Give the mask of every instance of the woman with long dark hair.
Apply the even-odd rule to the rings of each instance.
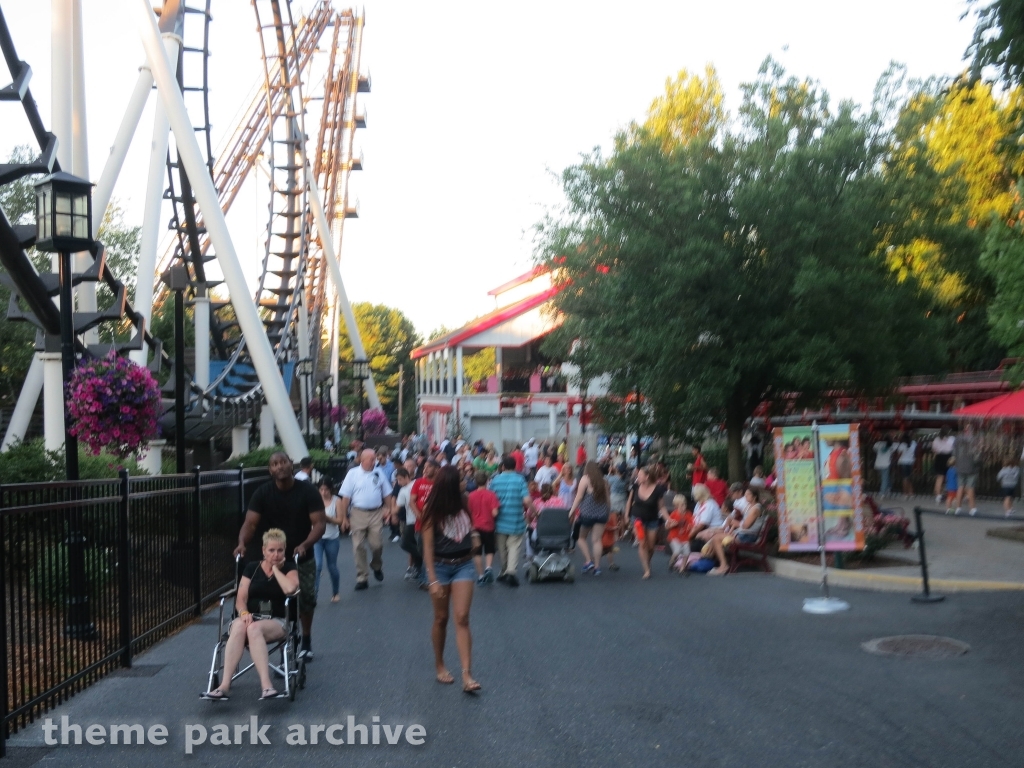
[[[424,506],[421,527],[423,559],[434,610],[432,640],[435,654],[436,676],[439,683],[452,685],[454,678],[445,665],[443,656],[450,608],[454,615],[457,645],[461,663],[463,691],[473,694],[482,688],[472,676],[471,669],[472,641],[469,620],[474,584],[477,576],[473,558],[473,527],[468,502],[461,489],[459,471],[447,465],[439,470]]]
[[[605,526],[610,518],[608,485],[598,464],[592,460],[585,463],[583,475],[579,481],[575,499],[570,510],[570,518],[579,513],[580,529],[578,544],[586,561],[581,571],[601,575],[600,564],[603,548],[602,538]]]

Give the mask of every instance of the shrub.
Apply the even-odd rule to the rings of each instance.
[[[24,442],[17,442],[4,453],[0,454],[0,477],[5,484],[10,483],[51,482],[64,478],[64,458],[62,453],[46,451],[43,440],[37,439]]]
[[[68,596],[69,590],[67,544],[63,542],[45,548],[42,556],[35,561],[32,567],[32,582],[36,594],[40,599],[55,605],[63,605]],[[116,575],[116,550],[110,547],[84,546],[85,572],[88,594],[93,595]]]

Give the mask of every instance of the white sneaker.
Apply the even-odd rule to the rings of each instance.
[[[935,499],[936,503],[941,503],[942,501],[942,496],[940,495],[936,495]]]
[[[958,515],[962,513],[962,509],[961,507],[957,507],[954,511],[954,515]]]
[[[971,517],[972,516],[976,516],[977,514],[977,510],[976,508],[972,508],[969,513]]]

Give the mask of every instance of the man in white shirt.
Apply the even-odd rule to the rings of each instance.
[[[539,450],[534,438],[530,438],[524,447],[523,451],[524,457],[524,468],[527,479],[532,479],[538,464],[539,458]]]
[[[536,474],[534,479],[539,487],[547,483],[553,485],[559,474],[558,470],[553,467],[553,461],[550,455],[545,457],[543,466],[537,469]]]
[[[383,524],[391,518],[393,501],[391,484],[381,471],[375,469],[375,453],[370,447],[360,453],[360,463],[346,474],[340,491],[341,505],[338,515],[344,529],[351,528],[351,536],[356,568],[356,591],[368,589],[368,567],[366,551],[364,544],[368,543],[371,553],[369,565],[377,581],[383,581],[382,560],[383,547],[381,535]]]

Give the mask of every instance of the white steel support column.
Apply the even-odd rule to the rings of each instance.
[[[503,363],[502,358],[502,348],[498,345],[495,349],[495,371],[497,386],[497,392],[499,395],[502,391]]]
[[[455,394],[461,397],[464,392],[464,377],[463,354],[463,348],[461,345],[456,348],[456,367]]]
[[[260,448],[266,448],[276,445],[275,424],[272,411],[268,407],[264,407],[261,412],[260,423]]]
[[[355,318],[343,284],[339,261],[335,251],[330,226],[325,215],[320,196],[307,159],[304,166],[309,201],[320,236],[321,243],[329,268],[329,273],[336,289],[339,305],[345,320],[349,339],[356,359],[368,360]],[[366,386],[367,399],[371,408],[380,409],[381,405],[372,372]]]
[[[74,76],[73,72],[74,50],[73,18],[74,12],[72,0],[51,0],[51,130],[57,138],[57,158],[62,170],[70,173],[73,166],[73,92]]]
[[[111,198],[114,187],[136,131],[153,85],[152,77],[148,67],[142,67],[121,123],[93,195],[93,233],[98,232]]]
[[[554,437],[556,436],[557,426],[557,406],[553,403],[549,403],[549,436]]]
[[[72,0],[72,36],[73,40],[72,63],[72,159],[71,172],[80,178],[91,179],[88,158],[88,148],[85,87],[84,42],[82,23],[82,0]],[[94,312],[97,308],[96,282],[83,282],[75,290],[78,302],[78,310],[84,312]],[[88,251],[75,254],[75,270],[84,273],[93,263],[93,257]],[[84,339],[87,344],[99,342],[98,329],[91,329],[84,334]],[[93,232],[98,234],[98,226]]]
[[[445,348],[445,359],[446,393],[450,397],[454,397],[454,363],[452,351],[450,348]]]
[[[142,230],[141,235],[134,307],[144,318],[146,329],[151,328],[154,281],[147,276],[155,273],[159,240],[162,232],[160,218],[166,179],[166,161],[168,149],[170,127],[165,109],[159,100],[155,105]],[[163,36],[163,46],[169,61],[177,61],[181,38],[168,34]],[[145,346],[130,353],[130,360],[141,366],[146,366],[148,359],[148,350]]]
[[[210,299],[207,293],[205,285],[200,285],[197,290],[197,294],[194,301],[195,350],[194,373],[194,382],[205,392],[210,384]]]
[[[34,354],[13,413],[0,448],[0,452],[5,452],[15,443],[23,440],[28,427],[40,393],[43,385],[43,363],[39,354]]]
[[[135,5],[140,22],[140,32],[161,100],[174,133],[179,154],[193,186],[193,191],[219,262],[238,322],[251,356],[252,362],[263,388],[267,403],[273,414],[285,448],[294,460],[306,455],[307,449],[262,322],[251,294],[213,185],[204,161],[171,66],[163,49],[152,9],[147,0],[136,0]]]
[[[42,362],[44,379],[44,438],[45,448],[50,451],[62,449],[65,441],[64,402],[61,353],[43,353],[39,355]]]
[[[245,424],[233,427],[231,432],[232,442],[232,451],[229,458],[234,458],[245,454],[249,452],[249,433],[251,424],[248,422]]]

